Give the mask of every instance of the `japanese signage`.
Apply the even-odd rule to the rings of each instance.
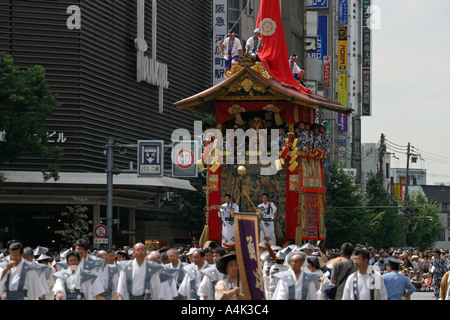
[[[338,49],[338,70],[341,71],[347,71],[347,27],[339,27]]]
[[[345,106],[349,105],[348,104],[348,75],[346,74],[339,74],[338,77],[338,102]],[[344,114],[339,113],[338,116],[338,131],[341,132],[347,132],[348,120],[346,115]]]
[[[212,18],[213,34],[212,38],[213,58],[212,64],[213,68],[213,86],[219,83],[224,79],[223,77],[225,73],[225,62],[223,57],[223,53],[219,45],[219,42],[224,41],[226,37],[227,33],[227,0],[213,0],[213,11]]]
[[[139,140],[138,143],[138,158],[137,165],[138,163],[137,173],[138,177],[162,177],[164,173],[164,165],[163,161],[164,149],[164,141],[151,141]]]
[[[307,9],[314,8],[328,8],[328,0],[306,0],[306,7]]]
[[[348,23],[348,0],[339,0],[338,9],[338,23],[341,25],[347,25]]]
[[[323,60],[324,70],[323,80],[323,84],[324,88],[330,88],[331,78],[331,61],[329,56],[325,56]]]
[[[240,279],[242,283],[243,294],[244,294],[247,300],[265,300],[264,294],[263,281],[259,256],[259,243],[265,241],[262,239],[259,240],[259,235],[258,214],[243,214],[235,213],[235,227],[236,253],[239,270]]]
[[[369,69],[363,69],[362,74],[363,72],[362,79],[362,116],[371,116],[371,70]]]
[[[50,131],[52,132],[47,132],[48,141],[46,142],[51,143],[56,143],[61,144],[66,143],[67,139],[67,137],[65,137],[64,132]],[[0,142],[6,141],[7,133],[4,129],[3,131],[0,131]]]
[[[348,79],[348,75],[346,74],[339,74],[338,77],[338,102],[345,106],[347,106],[348,102],[348,87],[347,83]]]
[[[320,39],[320,59],[323,59],[324,56],[328,55],[328,15],[319,15],[318,18],[318,30],[317,32]]]
[[[362,92],[362,116],[372,116],[371,107],[371,29],[368,23],[368,18],[370,15],[369,9],[371,4],[370,0],[363,0],[362,29]]]
[[[369,28],[365,27],[364,29],[363,27],[362,41],[363,41],[362,45],[363,57],[362,64],[363,68],[370,68],[371,66],[371,31]]]

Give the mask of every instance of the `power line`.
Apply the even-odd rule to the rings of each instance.
[[[413,153],[410,155],[416,155],[420,156],[421,159],[425,161],[426,160],[450,165],[450,158],[440,155],[433,153],[417,148],[413,146],[410,146]],[[399,144],[393,142],[387,139],[385,139],[385,145],[390,151],[394,151],[398,153],[405,154],[407,155],[408,151],[407,150],[408,146],[403,146]]]
[[[426,158],[430,158],[435,160],[437,161],[441,161],[450,163],[450,158],[443,156],[432,153],[416,148],[414,148],[418,153],[423,154]]]
[[[385,139],[385,142],[387,142],[395,146],[400,147],[406,149],[407,149],[407,146],[403,146],[395,143],[387,139]]]

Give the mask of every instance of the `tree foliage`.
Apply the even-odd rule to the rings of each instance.
[[[408,221],[408,231],[406,237],[407,245],[410,246],[419,248],[423,250],[429,247],[432,247],[439,238],[443,225],[439,218],[439,208],[437,203],[429,202],[425,196],[422,193],[416,192],[409,195],[408,202],[408,207],[412,208],[406,212]]]
[[[88,219],[88,208],[85,204],[87,200],[86,198],[78,197],[74,196],[73,198],[74,204],[66,206],[67,211],[61,212],[61,218],[63,225],[63,229],[55,230],[55,234],[61,235],[61,244],[66,247],[70,247],[74,244],[76,240],[81,239],[85,239],[89,241],[93,235],[91,231],[92,229],[92,221]]]
[[[368,210],[366,234],[367,240],[370,244],[378,248],[392,246],[402,246],[405,227],[403,218],[399,217],[400,209],[398,206],[398,202],[393,198],[391,196],[383,186],[377,177],[374,175],[368,179],[366,186],[366,202]]]
[[[190,235],[198,240],[202,233],[205,222],[205,213],[204,209],[206,204],[206,194],[203,188],[206,186],[206,181],[205,177],[200,176],[196,179],[191,181],[193,186],[198,190],[194,192],[190,191],[182,191],[179,196],[182,198],[183,208],[180,210],[174,210],[169,214],[160,213],[158,218],[165,221],[169,221],[169,227],[175,231],[185,230],[189,231]]]
[[[46,128],[46,121],[51,115],[54,109],[59,105],[55,95],[50,91],[45,78],[45,69],[39,65],[23,70],[15,65],[12,56],[0,51],[0,164],[13,163],[21,156],[25,154],[33,154],[43,158],[52,158],[54,163],[62,158],[62,149],[58,147],[48,148],[48,138]],[[55,163],[43,170],[45,180],[53,179],[59,180],[59,168]]]
[[[327,186],[327,201],[325,207],[325,221],[327,229],[326,246],[338,248],[345,242],[356,243],[366,243],[379,248],[402,247],[406,236],[406,245],[423,249],[434,245],[443,227],[438,216],[438,208],[437,204],[429,202],[423,194],[417,193],[410,195],[407,207],[403,208],[398,201],[387,192],[376,176],[372,176],[367,182],[365,195],[360,192],[360,187],[354,184],[351,175],[341,168],[335,167],[330,169],[331,181]]]
[[[351,174],[345,171],[340,167],[330,167],[331,181],[326,187],[327,200],[325,206],[325,223],[327,230],[326,246],[339,248],[344,242],[357,243],[364,241],[364,227],[366,213],[364,209],[358,207],[364,206],[364,197],[359,191],[359,186],[356,185]]]

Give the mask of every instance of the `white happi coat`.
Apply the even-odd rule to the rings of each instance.
[[[260,233],[260,242],[265,242],[264,234],[268,237],[268,241],[272,246],[276,245],[276,238],[274,224],[275,213],[277,212],[277,209],[273,202],[267,202],[266,204],[262,203],[257,206],[261,211],[260,218],[261,216],[261,225],[262,225]]]
[[[231,210],[234,210],[234,212],[239,212],[239,207],[238,205],[234,203],[230,203],[228,206],[225,202],[222,207],[218,212],[219,217],[221,217],[222,223],[222,235],[221,239],[223,244],[234,244],[235,242],[234,231],[234,217],[231,213]]]

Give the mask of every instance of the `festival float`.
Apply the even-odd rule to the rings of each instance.
[[[205,227],[200,240],[200,246],[207,241],[216,241],[221,244],[221,219],[218,214],[218,210],[224,201],[225,194],[231,194],[234,202],[238,204],[241,212],[258,212],[256,207],[260,203],[262,194],[266,193],[277,208],[275,223],[276,240],[279,245],[287,241],[300,245],[307,241],[326,240],[326,227],[324,221],[324,205],[326,201],[326,195],[324,183],[324,169],[327,153],[319,148],[303,150],[297,148],[298,138],[295,134],[295,128],[300,122],[315,123],[317,109],[324,109],[339,113],[350,114],[352,109],[315,94],[295,80],[288,63],[289,58],[280,17],[275,9],[264,6],[262,0],[257,24],[262,30],[263,47],[259,54],[260,62],[256,62],[249,56],[240,56],[240,64],[235,64],[226,74],[222,82],[204,91],[174,103],[177,108],[215,115],[217,131],[222,132],[225,138],[228,131],[241,129],[245,132],[256,132],[256,140],[246,142],[247,149],[239,154],[236,141],[232,150],[227,150],[221,139],[211,140],[209,145],[203,148],[203,154],[199,164],[199,169],[205,169],[207,179],[205,213]],[[261,174],[261,168],[272,166],[274,162],[267,164],[251,161],[268,150],[270,155],[271,149],[261,143],[260,134],[261,129],[267,129],[269,143],[271,130],[281,127],[286,127],[287,136],[282,148],[276,151],[275,159],[276,173],[268,175]],[[212,156],[213,161],[205,162],[205,156]],[[230,151],[234,155],[229,162]]]

